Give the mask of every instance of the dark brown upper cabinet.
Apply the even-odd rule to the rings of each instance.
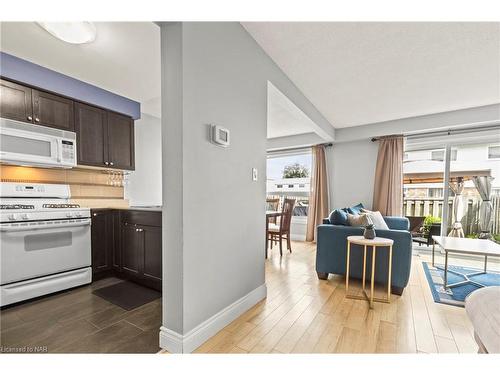
[[[0,82],[0,116],[2,117],[25,122],[33,122],[32,93],[32,89],[12,82],[1,79]]]
[[[70,99],[38,90],[1,79],[0,108],[0,113],[2,117],[65,130],[74,131],[74,115],[73,110],[74,102]]]
[[[109,165],[114,168],[133,170],[134,168],[134,123],[131,118],[123,115],[112,112],[108,112],[108,157]]]
[[[1,117],[69,131],[75,131],[77,135],[77,164],[99,167],[131,170],[135,169],[134,140],[134,122],[131,117],[75,101],[65,97],[21,85],[4,79],[0,79],[0,113]]]
[[[107,115],[106,111],[98,108],[80,103],[75,103],[75,130],[77,134],[77,160],[78,164],[102,167],[105,166],[108,159],[107,134]]]
[[[70,131],[74,131],[74,118],[73,109],[74,103],[72,100],[45,92],[32,89],[33,109],[33,122],[36,124]]]
[[[102,167],[133,170],[134,166],[134,121],[129,117],[88,105],[80,103],[75,103],[75,128],[77,136],[78,164]]]

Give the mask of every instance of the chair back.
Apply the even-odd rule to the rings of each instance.
[[[266,198],[266,210],[274,211],[278,211],[279,209],[280,198]],[[272,217],[268,219],[270,223],[276,224],[276,217]]]
[[[427,239],[427,243],[428,245],[432,245],[434,241],[432,240],[432,236],[434,235],[439,236],[441,232],[441,224],[432,224],[429,229],[428,237]]]
[[[293,214],[293,210],[295,205],[296,200],[295,199],[285,198],[283,203],[282,214],[280,224],[280,230],[283,232],[288,232],[290,231],[291,219]]]
[[[412,234],[415,234],[421,232],[421,228],[422,228],[424,224],[425,216],[406,216],[409,221],[409,229]]]
[[[274,211],[278,211],[280,198],[266,198],[266,210]]]

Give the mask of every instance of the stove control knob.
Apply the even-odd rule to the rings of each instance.
[[[73,217],[72,213],[66,213],[66,217],[70,218]]]
[[[15,214],[9,214],[8,216],[8,220],[13,220],[11,221],[16,220],[16,218]]]
[[[75,217],[82,217],[82,214],[80,212],[76,212],[78,213],[75,213]]]
[[[24,213],[26,214],[22,214],[21,217],[23,220],[28,220],[30,218],[28,214]]]

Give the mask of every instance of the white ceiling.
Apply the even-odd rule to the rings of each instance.
[[[267,92],[268,96],[268,106],[267,121],[268,125],[267,130],[267,138],[273,138],[308,133],[312,132],[314,128],[314,123],[295,105],[280,91],[268,81],[268,88]]]
[[[69,44],[53,37],[34,22],[2,22],[0,30],[0,49],[5,52],[92,84],[118,94],[140,102],[142,112],[158,117],[162,114],[160,101],[161,89],[160,33],[158,26],[150,22],[96,22],[97,34],[96,40],[90,44],[76,45]]]
[[[491,104],[500,102],[500,23],[289,23],[260,22],[256,23],[242,23],[245,28],[334,127],[346,127]]]

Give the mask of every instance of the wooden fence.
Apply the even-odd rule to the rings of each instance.
[[[431,215],[437,217],[442,217],[443,207],[443,198],[427,198],[423,199],[411,198],[405,198],[403,204],[403,214],[406,216],[426,216]],[[464,211],[464,215],[461,222],[465,235],[476,233],[480,233],[479,224],[479,208],[482,200],[478,198],[466,198]],[[492,219],[493,223],[492,228],[492,234],[500,234],[500,196],[496,195],[492,198],[493,210]],[[451,218],[453,210],[453,197],[450,197],[448,202],[450,219],[448,223],[448,226],[450,230],[453,223]]]

